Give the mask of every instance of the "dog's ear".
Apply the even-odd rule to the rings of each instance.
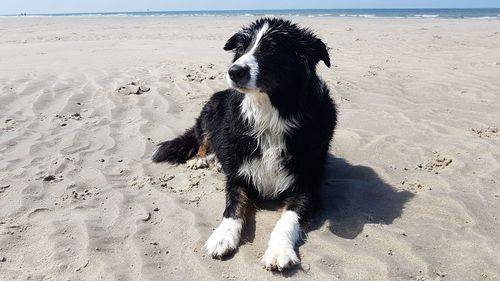
[[[238,43],[241,39],[243,35],[241,33],[237,33],[235,34],[227,40],[226,44],[225,44],[223,49],[227,51],[229,51],[234,49],[237,47]]]
[[[306,48],[306,53],[313,61],[315,65],[319,60],[323,61],[326,66],[329,67],[331,66],[330,61],[329,53],[328,52],[328,48],[323,42],[323,41],[317,38],[313,38]]]

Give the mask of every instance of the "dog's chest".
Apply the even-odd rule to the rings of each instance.
[[[261,137],[261,141],[266,144],[260,144],[261,155],[256,157],[245,159],[240,167],[239,174],[245,178],[249,183],[253,184],[259,193],[264,198],[274,198],[287,189],[294,183],[294,176],[285,168],[286,154],[280,141],[275,140],[276,136],[266,135]]]
[[[285,133],[286,134],[296,126],[294,120],[283,120],[276,109],[272,107],[267,96],[251,95],[247,95],[241,105],[242,116],[251,128],[249,134],[257,140],[257,147],[260,151],[260,155],[249,157],[243,161],[239,169],[239,175],[245,178],[249,183],[253,184],[261,196],[265,198],[274,198],[290,187],[294,181],[294,177],[286,167],[286,162],[290,156],[287,153]]]

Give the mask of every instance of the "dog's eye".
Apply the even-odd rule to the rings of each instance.
[[[240,45],[238,45],[235,50],[237,53],[243,53],[245,49],[244,46]]]
[[[274,44],[269,43],[267,44],[262,44],[261,48],[260,46],[260,51],[263,53],[267,54],[271,54],[274,53],[275,49],[275,48]]]

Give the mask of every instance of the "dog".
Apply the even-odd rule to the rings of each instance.
[[[192,158],[202,164],[208,159],[216,159],[226,177],[226,204],[221,223],[207,240],[204,248],[213,258],[220,258],[234,252],[238,247],[245,218],[246,209],[251,203],[264,200],[280,201],[284,206],[283,213],[271,233],[269,243],[261,262],[266,269],[283,271],[300,263],[295,248],[306,225],[319,203],[319,195],[326,158],[337,120],[336,107],[330,96],[328,86],[317,76],[316,67],[320,60],[330,68],[328,48],[312,31],[280,18],[261,18],[244,27],[227,40],[223,50],[234,52],[234,59],[226,74],[229,89],[215,93],[204,106],[193,127],[177,138],[161,143],[151,158],[155,162],[184,163]]]

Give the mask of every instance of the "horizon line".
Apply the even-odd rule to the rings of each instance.
[[[143,13],[176,12],[213,12],[244,11],[292,11],[315,10],[382,10],[454,10],[477,9],[500,9],[500,7],[467,7],[429,8],[421,8],[414,7],[410,8],[294,8],[290,9],[284,8],[260,9],[202,9],[186,10],[182,9],[178,10],[151,10],[147,9],[142,11],[103,11],[81,12],[66,12],[44,13],[27,13],[27,15],[56,15],[79,14],[109,14],[132,13]],[[13,14],[0,14],[0,16],[18,16],[19,14],[24,12]]]

